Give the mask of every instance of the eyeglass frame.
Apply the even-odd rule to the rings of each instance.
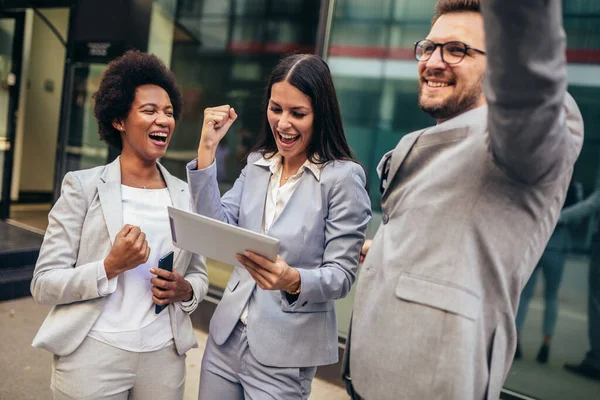
[[[457,41],[451,41],[443,43],[436,43],[428,39],[422,39],[414,43],[414,51],[413,51],[415,59],[419,62],[424,61],[428,61],[439,46],[440,50],[440,56],[443,62],[449,65],[455,65],[463,61],[469,50],[472,50],[480,54],[484,55],[488,54],[486,52],[470,46],[463,42]],[[451,43],[459,43],[465,47],[465,51],[462,57],[459,61],[450,63],[444,59],[444,53],[443,49],[445,45],[449,44]],[[431,54],[426,58],[417,59],[417,46],[421,43],[426,41],[433,44],[434,48]]]

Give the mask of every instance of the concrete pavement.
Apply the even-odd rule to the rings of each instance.
[[[39,400],[52,399],[49,387],[51,368],[52,356],[49,352],[31,347],[31,341],[51,307],[36,304],[30,296],[20,299],[0,302],[0,370],[2,374],[0,378],[0,400]],[[200,365],[207,337],[207,333],[194,329],[200,347],[188,352],[185,400],[197,400]],[[310,400],[348,400],[344,389],[322,380],[315,379]]]

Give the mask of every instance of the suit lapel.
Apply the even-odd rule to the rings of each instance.
[[[423,130],[415,132],[415,134],[407,136],[400,141],[391,156],[390,164],[389,169],[387,175],[387,180],[388,184],[387,187],[388,189],[395,175],[404,161],[406,157],[418,139],[427,129],[423,129]],[[382,197],[382,201],[386,194],[390,191],[386,189]]]
[[[101,206],[111,242],[113,245],[116,236],[122,228],[123,224],[122,206],[121,185],[120,156],[116,160],[106,166],[105,170],[101,177],[101,181],[97,187]]]
[[[412,148],[421,135],[428,131],[428,135],[439,134],[457,129],[463,129],[465,128],[477,131],[482,131],[485,127],[487,119],[487,104],[472,110],[470,110],[456,117],[437,125],[416,132],[403,138],[398,144],[392,155],[390,166],[387,176],[388,188]],[[382,201],[389,191],[386,189],[382,197]]]
[[[271,172],[268,166],[260,165],[256,165],[259,167],[255,169],[257,175],[252,179],[248,180],[248,175],[245,184],[248,185],[252,185],[252,189],[253,193],[264,193],[264,196],[249,196],[248,203],[244,205],[245,210],[244,214],[246,218],[247,229],[248,229],[258,232],[262,232],[262,224],[264,216],[265,205],[268,188],[271,176]]]
[[[305,210],[310,203],[311,199],[306,197],[305,194],[311,195],[310,185],[314,182],[318,182],[314,176],[307,170],[305,170],[299,181],[297,186],[292,193],[288,201],[277,218],[273,222],[269,231],[273,233],[273,229],[278,225],[279,220],[285,221],[284,218],[288,213],[292,213],[291,218],[299,218],[301,222],[305,215],[298,215],[299,210]],[[311,176],[304,176],[309,175]]]
[[[172,203],[174,208],[185,210],[190,210],[190,203],[189,196],[185,187],[182,186],[159,162],[158,165],[159,169],[166,183]],[[177,263],[182,252],[180,248],[174,246],[174,258],[173,265],[176,270],[177,268]]]

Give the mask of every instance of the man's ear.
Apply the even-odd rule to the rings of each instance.
[[[117,130],[121,132],[125,131],[124,130],[124,124],[122,120],[115,120],[112,122],[112,126]]]

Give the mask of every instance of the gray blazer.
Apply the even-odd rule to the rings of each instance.
[[[326,164],[319,179],[307,168],[285,208],[267,233],[280,240],[280,256],[291,266],[298,268],[301,276],[301,293],[296,301],[290,305],[284,292],[261,290],[247,271],[239,266],[235,268],[222,298],[211,320],[210,333],[217,344],[222,345],[230,335],[249,299],[249,316],[247,324],[248,343],[254,357],[262,364],[278,367],[306,367],[335,363],[338,359],[338,333],[334,301],[347,295],[354,281],[361,247],[364,241],[366,227],[371,215],[370,202],[365,186],[366,178],[361,166],[351,161],[337,161]],[[262,229],[265,201],[271,174],[269,166],[260,162],[261,156],[256,153],[250,155],[246,166],[232,188],[221,198],[217,184],[215,165],[200,171],[196,170],[197,160],[188,164],[188,180],[196,212],[235,225],[258,232]]]
[[[108,297],[99,297],[97,286],[97,267],[110,252],[115,236],[123,227],[120,164],[118,159],[110,164],[90,169],[66,173],[63,181],[61,195],[49,214],[49,223],[40,252],[31,286],[31,292],[37,303],[54,305],[33,341],[33,346],[46,349],[59,356],[65,356],[75,351],[85,338],[101,313]],[[204,258],[176,248],[174,252],[174,267],[192,286],[197,305],[204,297],[208,289],[208,280]],[[197,346],[189,314],[183,311],[179,302],[168,305],[176,349],[180,355]],[[173,176],[159,164],[159,168],[166,182],[174,207],[190,210],[190,198],[186,183]]]
[[[515,317],[520,293],[536,265],[556,224],[583,140],[582,118],[574,101],[566,92],[566,72],[564,34],[559,24],[561,20],[560,1],[488,0],[480,3],[484,13],[488,61],[486,94],[489,106],[477,108],[436,126],[405,136],[391,154],[386,188],[382,198],[382,221],[359,275],[349,342],[346,347],[344,374],[350,374],[354,388],[363,398],[382,400],[418,399],[497,400],[513,359],[516,344]]]

